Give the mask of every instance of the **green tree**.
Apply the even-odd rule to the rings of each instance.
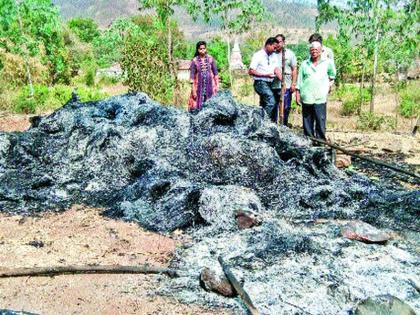
[[[104,31],[99,36],[94,39],[93,44],[94,53],[97,63],[101,67],[107,67],[115,63],[120,61],[122,57],[122,51],[124,47],[124,43],[130,31],[137,28],[136,24],[130,19],[126,18],[117,18],[111,25],[111,26]]]
[[[170,73],[174,80],[176,80],[176,66],[173,59],[173,48],[172,31],[172,27],[171,18],[174,13],[174,6],[187,5],[187,0],[139,0],[140,5],[142,9],[155,9],[160,22],[165,26],[166,30],[166,42],[167,56],[169,67]]]
[[[142,28],[141,26],[137,26],[129,31],[124,42],[121,61],[122,68],[126,76],[126,82],[131,90],[138,91],[142,91],[161,102],[167,104],[172,102],[175,80],[170,74],[170,64],[168,63],[167,48],[164,44],[166,39],[166,29],[157,19],[151,21],[147,28]]]
[[[70,29],[77,34],[77,35],[83,42],[90,43],[96,38],[100,35],[98,28],[98,26],[94,20],[90,18],[76,18],[72,19],[67,23]]]
[[[205,21],[208,23],[215,19],[219,19],[222,32],[225,34],[226,38],[228,60],[230,60],[230,50],[231,52],[230,44],[232,35],[241,33],[250,30],[255,23],[262,20],[265,15],[265,9],[261,1],[262,0],[203,0],[200,7],[199,12],[203,16]]]
[[[333,21],[338,22],[338,39],[341,46],[348,50],[354,47],[354,52],[349,53],[345,62],[349,63],[351,56],[359,56],[359,63],[362,68],[362,83],[367,66],[371,65],[371,91],[370,112],[374,111],[375,88],[376,76],[381,65],[389,62],[398,63],[402,61],[400,59],[403,54],[406,58],[412,58],[418,46],[418,0],[414,1],[404,0],[348,0],[346,5],[338,6],[331,4],[329,0],[318,0],[318,8],[319,14],[317,18],[317,27],[319,28],[322,24]]]
[[[18,53],[22,55],[41,56],[44,63],[48,64],[53,82],[63,81],[66,82],[69,78],[69,74],[66,60],[68,56],[64,44],[63,37],[61,31],[61,23],[58,11],[52,4],[50,0],[24,0],[20,2],[16,0],[0,0],[0,10],[1,14],[0,23],[0,31],[1,45],[8,52]]]

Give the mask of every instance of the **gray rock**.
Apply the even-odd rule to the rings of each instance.
[[[233,297],[237,295],[237,293],[224,274],[217,272],[208,268],[204,268],[200,275],[200,281],[201,285],[205,290],[215,292],[224,296],[229,297]]]
[[[390,235],[378,229],[371,225],[361,221],[354,221],[346,224],[341,230],[342,236],[352,240],[355,240],[367,243],[378,243],[382,244],[386,242],[391,239]]]
[[[355,315],[415,315],[414,311],[411,307],[401,300],[394,296],[388,295],[381,296],[371,297],[359,303],[355,309]]]

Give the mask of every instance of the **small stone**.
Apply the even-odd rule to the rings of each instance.
[[[382,296],[371,297],[361,302],[356,306],[355,311],[355,315],[376,315],[380,314],[385,315],[415,315],[414,310],[407,304],[396,297],[391,295],[380,295]]]
[[[228,280],[224,275],[220,275],[213,271],[208,268],[204,268],[200,275],[200,284],[205,290],[215,292],[224,296],[229,297],[233,297],[237,295],[236,292]]]
[[[44,247],[44,243],[42,241],[38,240],[34,240],[29,242],[26,244],[32,246],[36,248],[40,248]]]
[[[387,242],[387,241],[391,239],[390,235],[378,229],[373,226],[362,221],[352,221],[344,226],[341,231],[342,236],[349,239],[363,242],[368,243],[374,243],[383,244]]]
[[[238,210],[236,214],[236,219],[239,229],[247,229],[252,227],[261,223],[256,216],[252,213],[248,211],[246,211]]]
[[[337,155],[336,158],[335,164],[337,168],[346,168],[350,166],[351,164],[351,156],[347,155]]]

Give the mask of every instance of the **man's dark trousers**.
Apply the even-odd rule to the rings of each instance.
[[[290,88],[285,90],[284,99],[283,98],[284,114],[283,125],[287,126],[288,122],[288,118],[290,113],[291,107],[292,97],[292,93]],[[281,89],[276,89],[274,90],[275,98],[275,111],[276,113],[275,116],[277,122],[278,110],[281,93]]]
[[[260,105],[265,111],[273,122],[276,122],[275,98],[273,90],[271,87],[271,82],[269,82],[261,80],[255,80],[254,83],[254,87],[255,91],[260,97]]]
[[[319,139],[326,140],[326,102],[321,104],[302,104],[302,108],[303,124],[304,133],[306,136],[315,137]]]

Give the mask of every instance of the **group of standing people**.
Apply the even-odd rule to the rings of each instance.
[[[325,132],[326,128],[326,104],[328,95],[336,75],[333,51],[322,45],[322,36],[316,32],[309,37],[309,54],[308,59],[304,60],[298,69],[296,56],[293,51],[285,47],[286,38],[283,34],[279,34],[266,40],[264,47],[253,55],[248,73],[253,77],[255,92],[260,96],[260,106],[273,122],[278,122],[287,125],[292,101],[292,95],[296,94],[296,103],[302,106],[302,112],[304,135],[326,140]],[[219,84],[218,72],[214,58],[207,53],[206,42],[198,42],[196,46],[196,52],[191,64],[190,75],[192,90],[189,100],[189,111],[201,110],[203,102],[216,94]],[[279,103],[283,106],[283,117],[279,117]],[[284,79],[284,94],[282,91],[282,85]],[[280,103],[282,94],[284,99]]]

